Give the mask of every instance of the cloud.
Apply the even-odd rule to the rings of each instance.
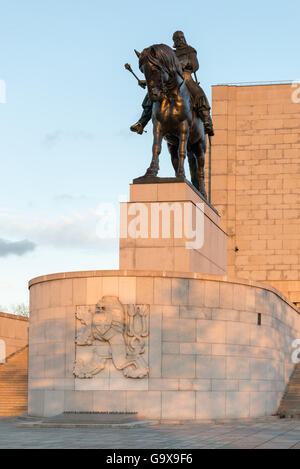
[[[35,243],[28,240],[16,241],[11,241],[0,238],[0,257],[5,257],[9,255],[16,255],[21,256],[27,253],[32,251],[36,248],[36,244]]]
[[[76,140],[92,140],[94,139],[94,135],[85,131],[80,130],[78,131],[69,132],[65,132],[61,130],[56,130],[55,132],[49,133],[46,134],[43,140],[43,144],[49,148],[52,148],[58,144],[62,141],[67,139]]]
[[[82,249],[107,248],[112,248],[112,242],[115,238],[112,236],[107,236],[105,240],[99,236],[99,222],[101,227],[101,218],[106,222],[107,218],[107,214],[102,214],[95,210],[86,210],[85,208],[84,212],[78,212],[65,215],[55,216],[51,218],[43,215],[34,217],[13,215],[9,214],[0,214],[0,230],[5,236],[31,239],[40,246],[45,245],[63,249],[76,248]],[[113,227],[115,227],[117,214],[117,209],[113,210],[108,216],[109,221],[112,221]],[[115,237],[117,236],[116,230],[114,231]]]
[[[82,194],[83,195],[74,195],[66,193],[62,193],[64,194],[61,194],[54,196],[54,200],[59,201],[65,201],[69,202],[80,201],[84,201],[90,199],[90,197],[86,195]]]
[[[62,135],[63,135],[61,131],[54,131],[56,132],[46,134],[45,139],[44,137],[43,143],[48,147],[54,147],[59,141],[62,137]]]

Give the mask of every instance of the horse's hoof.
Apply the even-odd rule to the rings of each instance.
[[[145,177],[153,177],[157,176],[158,172],[158,170],[156,169],[154,169],[150,167],[151,168],[148,168],[145,174]]]
[[[181,178],[185,178],[185,172],[184,171],[180,171],[176,173],[176,177]]]

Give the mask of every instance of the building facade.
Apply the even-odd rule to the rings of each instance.
[[[249,85],[245,86],[231,85],[214,86],[212,92],[212,105],[215,134],[213,141],[212,164],[212,203],[218,210],[221,216],[222,227],[228,235],[228,276],[265,282],[277,288],[295,304],[300,305],[300,85],[296,83],[289,84]]]
[[[16,352],[24,347],[28,344],[28,338],[29,318],[17,315],[5,313],[0,312],[0,362],[5,361],[7,357]]]

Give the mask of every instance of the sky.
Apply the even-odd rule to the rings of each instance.
[[[128,61],[142,79],[134,52],[156,43],[172,44],[173,31],[183,30],[188,43],[197,49],[200,66],[198,77],[210,100],[212,85],[221,83],[292,80],[299,79],[299,29],[300,1],[247,1],[155,0],[146,3],[141,1],[63,0],[0,0],[0,84],[6,83],[5,103],[0,101],[0,310],[8,310],[12,304],[28,303],[28,281],[35,276],[64,271],[118,269],[118,238],[101,239],[99,228],[106,204],[112,204],[117,221],[119,200],[128,198],[130,181],[144,173],[151,160],[152,124],[148,124],[148,132],[140,136],[129,131],[129,127],[138,120],[145,92],[123,66]],[[173,175],[170,160],[165,145],[161,155],[161,176]]]

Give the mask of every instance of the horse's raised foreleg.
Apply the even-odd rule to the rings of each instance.
[[[184,161],[186,156],[187,150],[187,146],[189,131],[188,123],[187,121],[183,121],[180,126],[179,143],[178,154],[179,152],[179,163],[177,172],[176,176],[179,177],[185,177],[184,165]]]
[[[154,137],[152,149],[152,160],[149,168],[147,169],[146,176],[157,176],[159,168],[159,156],[161,152],[162,142],[162,137],[163,137],[161,128],[161,124],[157,121],[153,126],[153,135]]]

